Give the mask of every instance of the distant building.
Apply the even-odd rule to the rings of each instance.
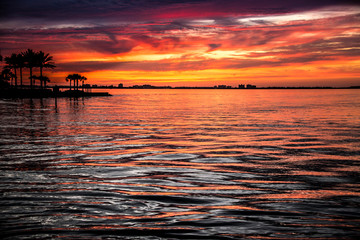
[[[121,82],[119,85],[118,83],[118,88],[123,88],[123,84]]]
[[[239,89],[244,89],[245,87],[245,85],[244,84],[240,84],[239,87]]]
[[[231,86],[223,85],[218,85],[217,88],[220,89],[225,89],[230,87],[231,89]]]
[[[255,89],[256,87],[256,85],[247,84],[246,87],[248,89]]]

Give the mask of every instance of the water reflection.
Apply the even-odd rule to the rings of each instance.
[[[357,90],[268,90],[244,91],[228,90],[119,90],[110,98],[57,99],[56,106],[54,99],[0,100],[1,123],[0,128],[0,177],[2,234],[4,239],[49,238],[104,238],[108,237],[131,238],[237,239],[241,238],[280,239],[355,238],[359,235],[359,143],[360,95]]]

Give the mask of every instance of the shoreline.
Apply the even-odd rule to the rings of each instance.
[[[23,89],[10,88],[6,89],[0,89],[0,98],[53,98],[74,97],[85,97],[106,96],[113,96],[107,92],[87,92],[79,90],[74,90],[58,91],[60,90],[55,91],[51,89],[47,88],[48,89]]]
[[[83,97],[90,97],[113,96],[107,92],[95,92],[79,90],[69,90],[61,91],[58,89],[67,87],[64,87],[61,86],[59,87],[49,87],[45,89],[32,89],[10,88],[6,88],[0,89],[0,98],[61,98],[68,97],[72,98]],[[331,87],[285,87],[247,88],[225,88],[203,87],[157,87],[153,86],[149,87],[110,87],[103,86],[99,87],[92,87],[84,88],[85,90],[98,89],[151,89],[166,89],[175,90],[179,89],[192,90],[240,90],[317,90],[356,89],[360,89],[360,86],[342,87],[337,88]]]

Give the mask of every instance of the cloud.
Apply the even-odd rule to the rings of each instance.
[[[215,69],[221,73],[221,69],[233,70],[251,68],[309,65],[319,61],[330,62],[339,59],[350,59],[360,56],[359,35],[359,8],[353,7],[321,8],[341,2],[333,0],[320,0],[316,1],[302,0],[285,1],[245,0],[241,1],[233,0],[226,1],[220,0],[135,0],[131,1],[95,0],[91,1],[75,0],[55,0],[51,1],[35,0],[2,0],[0,10],[0,44],[4,55],[28,48],[49,52],[60,59],[56,70],[62,72],[89,72],[102,70],[125,71],[191,71]],[[121,55],[125,62],[114,62],[120,57],[111,55]]]
[[[360,56],[360,44],[359,40],[360,34],[346,36],[340,36],[327,39],[319,39],[309,42],[303,44],[299,44],[288,46],[278,47],[277,51],[285,56],[288,55],[292,55],[300,53],[308,54],[312,54],[325,57],[346,56],[350,57],[351,56]]]
[[[93,61],[78,61],[74,62],[62,63],[57,64],[57,70],[61,72],[88,72],[104,70],[115,70],[127,63],[125,62],[113,62]]]
[[[71,22],[78,21],[87,22],[106,23],[116,21],[142,21],[160,19],[188,19],[210,18],[228,16],[239,16],[279,14],[309,10],[327,6],[351,4],[352,5],[359,5],[356,1],[338,0],[295,0],[289,1],[275,0],[271,1],[265,0],[229,0],[227,1],[219,0],[154,0],[150,1],[144,0],[120,1],[108,0],[95,0],[91,1],[75,0],[50,1],[36,0],[2,0],[0,8],[0,20],[3,22],[19,19],[31,20],[39,23],[54,22]]]
[[[87,49],[95,51],[106,54],[114,54],[127,53],[131,51],[136,45],[132,41],[124,40],[115,41],[101,40],[91,40],[89,41],[77,43],[77,45]]]
[[[219,44],[211,43],[212,44],[208,44],[209,48],[208,52],[209,51],[212,51],[221,47],[222,45],[223,44]]]

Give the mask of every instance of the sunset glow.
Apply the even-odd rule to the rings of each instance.
[[[46,70],[45,74],[51,78],[51,84],[66,84],[65,78],[69,73],[78,72],[86,76],[89,84],[116,84],[123,83],[125,87],[137,84],[150,84],[158,86],[211,86],[222,84],[235,86],[250,83],[261,87],[276,86],[331,86],[336,87],[360,85],[360,5],[343,1],[328,1],[329,4],[314,3],[310,1],[296,1],[292,3],[257,1],[225,1],[144,1],[97,1],[87,2],[72,0],[57,4],[50,1],[16,1],[5,1],[2,15],[0,19],[0,47],[2,56],[7,56],[14,52],[18,53],[28,48],[45,51],[53,56],[57,67],[53,70]],[[24,75],[28,74],[26,69]]]

